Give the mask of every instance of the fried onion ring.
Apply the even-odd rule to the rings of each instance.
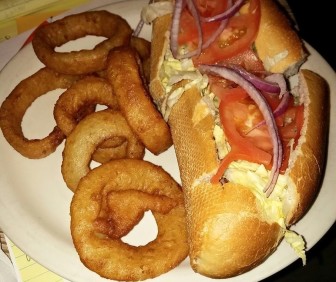
[[[58,126],[67,137],[82,118],[86,115],[95,111],[96,105],[103,105],[114,110],[119,110],[118,102],[113,92],[111,85],[105,79],[93,76],[88,76],[76,82],[60,96],[55,105],[54,110],[54,117]],[[102,163],[108,161],[112,158],[120,158],[127,155],[127,148],[126,139],[123,137],[115,136],[101,144],[99,149],[98,147],[92,157],[96,161]]]
[[[0,111],[0,125],[4,135],[9,144],[18,152],[25,157],[32,159],[44,158],[54,152],[60,143],[64,140],[65,136],[60,128],[55,126],[48,136],[41,139],[29,139],[24,136],[21,124],[26,111],[37,98],[55,89],[67,89],[80,77],[76,76],[61,74],[47,68],[42,68],[32,75],[21,81],[8,96],[2,104]]]
[[[54,109],[54,117],[58,126],[67,137],[75,127],[79,121],[79,117],[83,117],[81,113],[85,108],[97,105],[104,105],[111,109],[117,110],[119,108],[117,99],[114,94],[110,83],[101,78],[92,76],[87,76],[73,84],[71,87],[61,94],[56,103]],[[93,108],[93,112],[95,108]]]
[[[142,75],[144,79],[148,83],[150,80],[150,59],[151,45],[150,41],[140,37],[132,36],[130,41],[130,45],[138,54],[141,62],[142,68],[140,68],[140,70],[142,69],[143,71]],[[106,78],[106,69],[103,70],[96,73],[99,77]]]
[[[112,86],[119,103],[120,109],[135,133],[136,133],[148,150],[157,155],[166,150],[172,145],[172,140],[169,128],[162,116],[153,103],[147,91],[146,85],[143,81],[141,74],[139,59],[135,50],[130,47],[114,48],[109,54],[108,59],[106,76]]]
[[[126,139],[122,137],[116,136],[107,140],[97,148],[94,152],[92,156],[92,160],[102,164],[107,162],[111,160],[112,159],[118,159],[127,157],[127,147],[128,143]],[[107,142],[108,147],[104,147]]]
[[[150,80],[150,62],[151,46],[151,42],[145,39],[140,37],[132,36],[130,45],[136,50],[140,57],[142,65],[143,73],[143,75],[147,83],[148,84]]]
[[[82,178],[72,200],[70,209],[71,221],[71,233],[74,244],[81,260],[86,267],[103,277],[114,280],[131,281],[143,280],[156,277],[167,272],[177,266],[187,257],[188,249],[185,214],[183,195],[179,185],[167,172],[160,167],[144,160],[121,159],[112,161],[95,168]],[[140,221],[145,211],[149,210],[150,208],[158,226],[158,235],[154,240],[143,246],[133,246],[122,241],[121,237],[132,229],[132,226]]]
[[[89,172],[92,155],[100,144],[114,136],[120,136],[127,139],[127,155],[122,157],[142,159],[144,155],[144,146],[134,134],[122,114],[116,111],[108,109],[90,114],[80,121],[67,138],[63,152],[63,159],[61,167],[62,174],[67,186],[73,191],[75,191],[81,178]]]
[[[40,26],[36,31],[33,38],[32,43],[35,53],[39,60],[47,66],[61,73],[74,74],[86,74],[102,70],[106,65],[106,59],[109,51],[115,47],[129,44],[131,36],[132,30],[126,20],[119,16],[105,11],[86,11],[86,12],[70,15],[47,25]],[[68,52],[56,52],[54,47],[58,47],[72,40],[80,38],[88,35],[92,35],[106,37],[107,39],[98,44],[91,50],[83,50]]]
[[[137,51],[142,61],[146,60],[150,58],[151,48],[151,42],[145,39],[140,37],[133,36],[131,37],[130,46],[131,46]]]

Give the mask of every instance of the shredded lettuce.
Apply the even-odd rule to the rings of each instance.
[[[258,199],[268,218],[273,222],[277,222],[282,229],[283,229],[286,242],[291,246],[296,253],[302,260],[304,265],[306,263],[305,244],[303,237],[293,231],[289,230],[285,223],[285,215],[283,211],[283,204],[282,200],[284,197],[284,193],[287,188],[287,176],[283,175],[279,175],[279,178],[275,188],[271,196],[267,198],[263,190],[269,178],[269,173],[263,165],[252,163],[245,161],[235,161],[230,164],[224,176],[231,182],[240,184],[250,189]]]
[[[173,56],[170,50],[168,49],[164,60],[160,70],[160,78],[166,92],[166,96],[161,106],[161,111],[165,119],[167,121],[171,110],[174,105],[185,91],[195,86],[202,92],[207,90],[208,84],[208,77],[205,75],[203,75],[195,68],[191,59],[176,60]],[[183,86],[172,91],[173,85],[183,80],[188,81],[188,83]]]

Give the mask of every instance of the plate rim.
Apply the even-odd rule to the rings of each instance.
[[[335,87],[336,85],[334,81],[336,81],[336,75],[334,71],[331,67],[317,51],[311,46],[306,42],[304,43],[311,54],[309,57],[313,56],[325,66],[325,70],[323,72],[327,73],[328,80],[326,79],[330,85],[330,95],[335,95]],[[258,279],[263,279],[272,275],[283,269],[298,259],[297,257],[293,257],[289,261],[285,263],[281,266],[276,271],[269,274],[264,273],[265,276],[258,277]],[[120,2],[123,6],[126,2],[147,3],[145,0],[139,1],[132,0],[134,1],[117,1],[107,5],[100,7],[95,8],[98,9],[105,9],[113,7],[120,4]],[[309,245],[309,250],[326,234],[335,223],[336,219],[336,211],[333,217],[333,223],[328,225],[330,226],[324,230],[322,236]],[[35,259],[35,257],[30,250],[27,254],[30,256],[36,261],[47,268],[56,273],[61,273],[53,267],[49,265],[45,266],[44,262]],[[3,74],[8,67],[9,64],[10,66],[17,56],[23,53],[19,53],[9,60],[9,61],[0,72],[0,82]],[[228,281],[240,281],[240,279],[245,279],[246,273],[241,275],[230,279],[219,279],[219,281],[223,280]],[[7,230],[4,230],[9,239],[17,237],[13,233],[12,235],[10,229],[8,233],[8,227]],[[16,239],[12,241],[18,246],[23,249],[25,249],[25,245],[18,243]],[[5,201],[0,197],[0,206],[7,208]],[[200,280],[198,279],[192,281],[211,281],[207,278],[202,276]],[[0,182],[2,185],[4,180],[3,173],[0,173]],[[4,221],[0,215],[0,224],[8,225]],[[262,265],[247,273],[247,274],[259,270]],[[294,230],[300,225],[301,221],[296,225],[294,226]],[[307,216],[309,216],[309,211],[302,220],[306,220]],[[66,277],[67,275],[64,276],[66,279],[73,279],[73,277]],[[328,150],[331,148],[330,141],[329,142]],[[158,282],[160,277],[164,279],[164,275],[158,277]],[[61,152],[55,152],[55,154],[59,154]],[[334,78],[335,80],[331,81],[331,78]],[[332,112],[329,117],[332,118]],[[331,126],[332,121],[330,121],[330,128]],[[333,115],[335,115],[335,111],[333,111]],[[29,49],[29,46],[24,47]],[[97,279],[96,275],[93,276]],[[64,274],[58,274],[63,276]],[[101,281],[105,281],[103,278]],[[107,282],[112,280],[106,280]],[[0,140],[5,138],[2,137]],[[5,97],[0,97],[1,99]],[[327,159],[329,160],[329,155]],[[314,206],[316,204],[315,200]]]

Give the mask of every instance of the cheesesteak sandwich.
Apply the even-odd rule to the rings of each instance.
[[[317,74],[309,70],[300,69],[308,55],[299,37],[284,14],[273,0],[200,1],[188,0],[154,2],[143,10],[143,18],[151,18],[152,30],[151,74],[150,91],[155,102],[170,126],[179,167],[186,205],[190,250],[190,263],[195,272],[214,278],[224,278],[239,275],[259,265],[275,250],[284,237],[305,263],[305,243],[302,236],[290,230],[291,226],[301,219],[310,207],[317,196],[323,173],[327,138],[329,111],[329,96],[326,82]],[[160,13],[161,9],[169,12]]]

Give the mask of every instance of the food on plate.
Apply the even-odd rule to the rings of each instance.
[[[104,106],[114,110],[119,110],[118,102],[114,94],[110,83],[102,78],[91,76],[86,76],[78,81],[60,95],[54,107],[54,116],[57,125],[67,137],[82,118],[95,111],[97,105]],[[125,156],[127,145],[124,138],[117,136],[105,141],[93,154],[93,160],[102,163],[108,161],[113,155],[113,158]]]
[[[148,92],[148,85],[150,70],[151,43],[145,39],[132,35],[132,31],[127,22],[119,16],[105,11],[92,11],[68,16],[62,19],[40,26],[32,36],[32,43],[36,56],[46,66],[18,84],[3,103],[0,110],[0,126],[7,140],[21,155],[30,158],[42,158],[52,153],[65,140],[62,155],[61,171],[65,184],[74,194],[71,206],[71,233],[81,261],[91,270],[106,278],[127,281],[150,279],[167,272],[179,265],[188,255],[187,233],[183,193],[180,186],[163,168],[143,160],[146,148],[156,156],[168,149],[172,144],[170,129],[153,102]],[[59,88],[65,91],[59,95],[53,110],[56,126],[48,136],[42,139],[29,140],[24,136],[21,123],[27,109],[39,97],[50,91]],[[143,246],[133,246],[123,242],[123,238],[141,221],[146,211],[152,211],[158,227],[158,235],[154,240]],[[69,52],[58,52],[57,47],[87,35],[108,37],[92,50],[83,49]],[[93,169],[93,160],[102,163]]]
[[[35,159],[43,158],[54,152],[60,143],[64,140],[65,136],[60,128],[55,126],[48,136],[40,139],[29,139],[25,137],[22,127],[22,121],[27,110],[37,98],[55,89],[68,89],[73,83],[79,79],[79,76],[61,74],[47,68],[42,68],[35,73],[21,81],[6,98],[3,102],[0,109],[0,125],[4,136],[10,145],[18,152],[25,157]]]
[[[290,229],[291,225],[300,220],[312,204],[318,192],[323,174],[327,137],[329,113],[329,93],[326,81],[313,71],[300,69],[307,55],[299,37],[275,2],[270,0],[230,1],[207,1],[207,5],[202,1],[186,1],[176,0],[170,13],[158,17],[153,20],[150,93],[170,127],[179,167],[186,204],[190,252],[190,263],[195,272],[214,278],[224,278],[239,275],[259,265],[272,254],[284,237],[305,263],[305,243],[303,237]]]
[[[46,25],[40,26],[35,32],[32,42],[33,47],[36,55],[42,63],[58,72],[70,74],[86,74],[103,70],[106,66],[106,59],[110,50],[117,46],[128,45],[131,38],[132,30],[127,21],[118,15],[103,10],[101,11],[88,11],[67,16]],[[91,49],[82,49],[77,51],[65,52],[59,52],[54,49],[70,41],[85,37],[88,35],[93,35],[107,38]]]
[[[145,82],[142,76],[141,65],[136,51],[129,47],[120,47],[112,50],[108,55],[106,76],[111,85],[119,103],[120,109],[130,126],[148,150],[157,155],[168,149],[172,145],[172,141],[169,127],[156,107],[151,99]]]
[[[94,113],[96,105],[103,105],[111,109],[118,110],[118,102],[114,94],[110,83],[101,78],[92,76],[87,76],[74,83],[73,85],[60,95],[54,107],[54,116],[57,125],[67,137],[69,135],[83,116],[82,112],[85,112],[88,107],[90,107]]]
[[[151,42],[143,38],[136,36],[132,36],[131,39],[130,46],[131,46],[136,50],[139,55],[142,64],[142,68],[139,68],[143,70],[143,76],[146,80],[146,84],[148,84],[150,79],[150,62],[151,46]]]
[[[64,180],[70,190],[75,191],[80,180],[84,176],[90,171],[90,165],[92,158],[92,156],[98,146],[104,142],[104,141],[116,136],[125,138],[127,143],[123,157],[119,154],[110,156],[110,159],[117,158],[132,158],[143,159],[145,148],[133,132],[120,112],[108,109],[93,113],[81,120],[67,138],[64,146],[61,170]]]
[[[136,50],[140,57],[143,61],[150,59],[151,43],[151,42],[141,37],[136,36],[132,36],[131,38],[130,45],[132,47]]]
[[[92,155],[92,160],[94,161],[102,164],[111,160],[112,159],[118,159],[127,157],[127,151],[128,141],[123,137],[115,136],[106,141],[97,148],[95,150],[93,154]],[[107,143],[106,148],[104,145]],[[141,158],[140,156],[136,158]],[[144,146],[143,145],[143,149],[144,151]]]
[[[143,72],[143,76],[147,83],[149,82],[150,68],[150,51],[151,45],[150,41],[147,40],[141,37],[135,36],[133,35],[129,43],[129,46],[135,49],[135,50],[138,54],[140,58],[141,63]],[[97,71],[97,75],[103,78],[106,78],[106,68],[101,71]]]
[[[71,202],[71,233],[73,241],[79,256],[84,265],[101,276],[109,279],[125,281],[137,281],[156,277],[173,269],[185,259],[188,253],[188,247],[183,194],[177,182],[162,168],[149,162],[142,160],[121,159],[111,161],[92,170],[85,176],[81,180]],[[158,227],[157,237],[146,245],[136,246],[126,243],[121,239],[143,218],[144,212],[149,210],[152,212]]]

